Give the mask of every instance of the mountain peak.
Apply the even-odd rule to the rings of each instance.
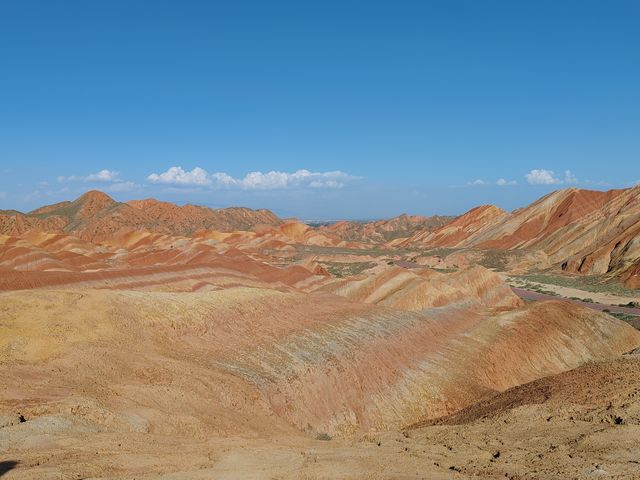
[[[86,203],[88,202],[102,204],[109,204],[116,203],[115,200],[105,193],[101,191],[97,190],[92,190],[85,193],[76,199],[74,203]]]

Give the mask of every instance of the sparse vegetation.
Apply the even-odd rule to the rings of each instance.
[[[640,302],[636,301],[631,301],[625,304],[620,304],[619,306],[623,307],[636,308],[640,308]]]
[[[505,271],[507,267],[510,251],[487,250],[483,252],[483,256],[481,260],[479,260],[480,265],[493,270],[500,271]]]
[[[376,262],[355,262],[351,263],[333,262],[318,262],[323,266],[324,266],[331,275],[342,278],[357,275],[370,268],[376,266]]]
[[[621,284],[610,280],[600,275],[578,276],[567,276],[543,274],[531,274],[516,277],[526,281],[554,285],[582,290],[594,293],[607,293],[622,296],[639,296],[638,290],[631,289],[627,288]]]
[[[405,255],[416,251],[412,249],[392,249],[394,250],[376,247],[359,249],[357,248],[331,247],[310,245],[296,245],[296,247],[301,254],[322,255],[343,255],[366,256],[387,256],[391,253],[399,255]]]
[[[427,250],[423,252],[422,251],[422,255],[427,256],[435,256],[439,257],[444,258],[453,253],[460,251],[462,249],[450,248],[446,248],[442,247],[444,248],[438,248]]]
[[[458,271],[458,268],[452,268],[454,267],[446,268],[441,268],[433,267],[432,269],[438,272],[443,273],[452,273]]]
[[[612,316],[627,323],[632,326],[638,330],[640,330],[640,316],[625,314],[627,313],[605,312]]]
[[[556,292],[544,289],[541,285],[540,285],[527,282],[523,284],[520,284],[520,287],[526,290],[533,291],[537,293],[553,296],[559,296]],[[576,300],[581,300],[578,298],[573,298]]]

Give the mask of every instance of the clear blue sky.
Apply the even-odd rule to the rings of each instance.
[[[28,209],[72,197],[90,188],[101,188],[120,200],[148,197],[218,206],[239,205],[270,208],[281,214],[310,218],[373,218],[399,214],[459,213],[477,204],[492,203],[508,209],[518,208],[550,190],[572,186],[601,189],[629,186],[640,180],[640,2],[636,1],[274,1],[51,1],[7,0],[0,2],[0,208]]]

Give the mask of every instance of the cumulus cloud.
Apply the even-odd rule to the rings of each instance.
[[[183,170],[181,166],[169,168],[166,172],[159,174],[153,173],[148,176],[148,180],[154,183],[160,183],[182,185],[209,185],[213,182],[209,177],[209,175],[203,168],[197,167],[190,171]]]
[[[564,183],[570,184],[574,184],[578,183],[578,179],[577,178],[570,170],[566,170],[565,172]]]
[[[494,182],[489,181],[485,181],[481,179],[477,179],[471,182],[468,182],[467,185],[474,186],[491,186],[489,185],[506,186],[515,185],[518,183],[514,180],[507,180],[503,178],[500,178]]]
[[[564,177],[555,176],[557,175],[552,170],[538,169],[534,169],[525,175],[525,177],[528,183],[534,185],[572,184],[578,183],[578,180],[574,174],[569,170],[565,171]]]
[[[96,173],[88,175],[85,179],[87,181],[94,181],[109,182],[116,181],[118,176],[119,176],[119,172],[107,170],[108,169],[104,169]]]
[[[292,172],[271,171],[264,173],[259,171],[251,172],[240,178],[235,178],[224,172],[209,173],[200,167],[196,167],[190,171],[185,171],[181,166],[169,168],[165,173],[153,173],[147,177],[150,182],[175,185],[194,186],[210,186],[215,188],[228,187],[235,187],[245,189],[261,189],[265,190],[291,188],[342,188],[347,183],[358,178],[340,171],[320,172],[313,172],[302,169]]]
[[[96,173],[93,173],[86,176],[76,176],[74,175],[66,177],[64,176],[58,176],[57,179],[59,182],[76,181],[99,182],[114,182],[119,181],[119,172],[114,171],[106,169],[103,169]]]
[[[561,180],[556,177],[553,171],[549,170],[541,169],[534,169],[525,175],[526,179],[529,184],[540,184],[544,185],[555,184],[561,183]]]

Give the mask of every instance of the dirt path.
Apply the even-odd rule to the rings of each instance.
[[[618,295],[608,292],[598,292],[558,285],[551,283],[537,282],[530,280],[523,280],[516,277],[512,277],[506,274],[502,274],[505,281],[513,287],[519,288],[528,287],[524,289],[531,289],[531,284],[546,291],[551,291],[561,297],[568,298],[575,297],[580,298],[591,299],[593,303],[605,304],[614,306],[623,305],[633,301],[640,301],[640,292],[636,295],[632,296],[626,295]]]
[[[607,310],[614,313],[622,313],[630,315],[640,316],[640,309],[636,308],[615,306],[603,304],[586,302],[568,299],[552,295],[549,295],[518,288],[512,287],[512,289],[516,295],[523,299],[536,301],[551,300],[562,300],[586,307],[596,310],[601,311]]]

